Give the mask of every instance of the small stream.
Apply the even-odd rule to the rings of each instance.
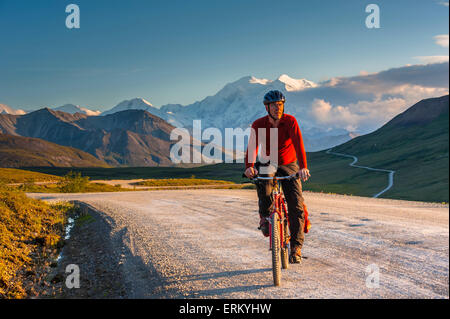
[[[73,228],[75,224],[75,219],[70,217],[68,218],[68,222],[65,228],[65,232],[64,239],[66,240],[70,239],[71,231]],[[59,263],[62,258],[63,254],[63,248],[62,248],[60,253],[56,261]]]

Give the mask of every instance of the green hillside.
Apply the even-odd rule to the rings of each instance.
[[[303,189],[309,191],[353,195],[371,197],[386,187],[388,179],[387,174],[382,172],[371,171],[350,167],[349,165],[353,160],[349,158],[326,154],[324,151],[322,152],[307,153],[308,167],[311,173],[311,178],[305,183],[303,183]]]
[[[358,165],[395,170],[394,181],[394,186],[380,197],[425,201],[448,202],[449,196],[449,108],[448,95],[440,98],[423,100],[395,118],[373,133],[356,138],[333,149],[333,151],[358,156]],[[350,163],[350,159],[340,158]],[[335,161],[338,156],[333,156]]]
[[[62,179],[58,176],[50,175],[41,173],[18,169],[10,168],[0,168],[0,184],[15,183],[24,183],[32,181],[35,182],[40,182],[57,181]]]

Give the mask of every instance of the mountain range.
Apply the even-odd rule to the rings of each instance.
[[[221,130],[223,135],[225,128],[239,128],[246,129],[256,119],[267,114],[261,100],[267,91],[275,89],[283,91],[287,97],[285,112],[296,116],[303,134],[305,146],[308,151],[315,151],[328,148],[342,143],[360,134],[356,132],[350,132],[343,128],[333,129],[317,125],[310,115],[310,106],[311,98],[304,99],[302,94],[300,99],[296,94],[303,93],[307,94],[312,89],[317,89],[320,85],[305,79],[293,79],[284,73],[275,80],[261,79],[251,76],[247,76],[226,85],[214,95],[189,105],[173,104],[167,104],[157,108],[148,101],[142,98],[136,98],[123,101],[112,108],[103,112],[90,110],[90,108],[69,104],[54,108],[53,110],[66,112],[71,114],[80,113],[90,116],[107,115],[126,110],[144,110],[163,119],[173,126],[192,129],[193,120],[201,119],[203,128],[213,127]],[[25,114],[23,113],[15,113],[11,108],[3,113],[16,114]]]
[[[274,80],[262,79],[251,76],[247,76],[226,85],[213,96],[209,96],[200,101],[188,105],[174,104],[167,104],[160,107],[154,107],[149,101],[142,98],[136,98],[123,101],[112,108],[103,112],[91,110],[87,107],[68,104],[52,109],[71,114],[75,117],[79,114],[94,117],[104,117],[123,111],[140,110],[149,113],[162,119],[172,126],[192,130],[193,120],[201,120],[202,130],[211,127],[220,129],[224,137],[225,128],[248,128],[255,119],[266,115],[266,111],[262,102],[264,94],[268,91],[275,89],[283,91],[287,98],[285,106],[285,112],[294,115],[297,119],[302,132],[306,151],[312,152],[335,147],[371,130],[353,131],[352,126],[337,126],[319,122],[312,109],[318,97],[323,101],[326,107],[332,107],[324,101],[333,101],[336,110],[346,110],[341,105],[347,105],[356,101],[370,101],[374,98],[367,92],[352,93],[344,88],[336,88],[336,84],[332,81],[317,83],[304,79],[295,79],[283,74]],[[3,114],[24,114],[24,111],[3,107]],[[374,109],[377,105],[371,106],[363,105],[362,107]],[[110,164],[115,166],[114,160],[110,159]],[[332,113],[327,117],[334,117]]]
[[[102,114],[108,114],[115,111],[133,107],[145,110],[162,118],[174,126],[191,129],[193,120],[202,119],[202,127],[212,127],[217,128],[224,132],[225,128],[239,128],[246,129],[254,120],[267,114],[262,102],[265,94],[270,90],[282,90],[286,95],[287,99],[285,107],[285,112],[296,117],[302,130],[305,146],[308,151],[316,151],[329,148],[347,141],[360,134],[356,132],[350,132],[343,128],[337,129],[324,128],[316,124],[310,113],[309,107],[312,99],[305,99],[302,94],[299,98],[296,94],[317,88],[317,83],[303,79],[294,79],[284,74],[275,80],[259,79],[252,76],[247,76],[228,84],[213,96],[209,96],[202,100],[189,105],[171,104],[164,105],[159,108],[154,107],[149,102],[142,99],[134,99],[124,102]]]
[[[163,120],[143,110],[132,110],[120,112],[105,116],[90,116],[78,113],[72,114],[46,108],[23,115],[0,114],[0,132],[7,135],[38,138],[61,145],[73,147],[93,155],[98,159],[114,166],[126,165],[135,166],[148,166],[169,165],[173,164],[170,158],[170,147],[177,141],[170,141],[170,135],[174,127]]]

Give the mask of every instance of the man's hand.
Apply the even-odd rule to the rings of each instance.
[[[308,169],[304,168],[302,169],[298,172],[300,177],[302,181],[306,181],[311,176]]]
[[[250,167],[246,169],[244,174],[248,177],[246,178],[252,178],[259,173],[258,172],[254,167]]]

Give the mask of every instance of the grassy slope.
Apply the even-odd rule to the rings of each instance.
[[[35,290],[24,273],[28,271],[35,274],[33,279],[38,283],[43,279],[37,275],[41,269],[46,269],[50,261],[48,257],[57,254],[57,247],[64,232],[66,213],[73,207],[69,204],[59,205],[49,205],[44,202],[26,197],[24,193],[20,192],[8,191],[0,186],[0,298],[21,298],[26,297]],[[24,282],[28,282],[28,286]]]
[[[382,190],[387,186],[388,178],[386,173],[369,171],[364,169],[350,167],[349,165],[353,160],[349,158],[340,157],[333,155],[326,154],[325,152],[316,152],[312,153],[308,153],[308,166],[311,173],[311,177],[308,182],[303,183],[303,189],[311,191],[319,192],[366,196],[370,197]]]
[[[37,182],[56,181],[62,179],[58,176],[52,175],[35,172],[25,170],[9,168],[0,168],[0,183],[24,183],[34,181],[32,182]]]
[[[36,138],[33,138],[0,134],[0,166],[5,167],[45,166],[64,166],[68,167],[72,166],[91,167],[109,167],[106,163],[98,159],[92,155],[75,148],[60,145]]]
[[[427,201],[448,202],[449,194],[448,174],[449,170],[449,113],[447,112],[428,124],[399,127],[387,125],[382,131],[381,129],[371,134],[357,138],[333,149],[334,151],[358,156],[360,165],[396,170],[394,177],[394,187],[381,197]]]

